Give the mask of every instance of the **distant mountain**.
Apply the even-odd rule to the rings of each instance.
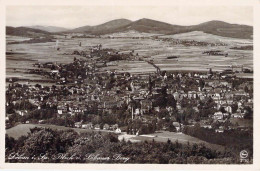
[[[41,30],[54,33],[57,32],[63,32],[69,30],[69,29],[61,27],[51,26],[41,26],[37,25],[35,26],[29,26],[28,28],[38,29]]]
[[[92,26],[81,26],[83,27],[80,27],[70,30],[64,32],[78,33],[90,32],[90,30]]]
[[[224,22],[215,20],[196,25],[188,26],[184,26],[174,25],[167,23],[149,19],[144,18],[136,21],[132,21],[125,19],[119,19],[110,21],[103,24],[98,25],[94,26],[85,26],[77,28],[70,30],[60,27],[55,27],[51,26],[47,27],[41,26],[31,26],[34,28],[22,27],[6,27],[6,35],[12,35],[28,37],[32,37],[47,36],[53,34],[53,32],[58,33],[58,32],[83,33],[97,35],[111,34],[114,33],[130,31],[135,31],[147,33],[164,34],[174,34],[190,32],[195,31],[202,31],[202,32],[220,36],[236,38],[251,39],[253,38],[253,27],[251,26],[235,24],[231,24]]]
[[[135,30],[140,32],[153,33],[161,33],[163,34],[172,32],[172,27],[173,25],[166,23],[154,20],[144,18],[133,22],[129,20],[125,19],[123,19],[113,20],[100,25],[94,26],[83,26],[69,31],[72,32],[77,32],[93,34],[98,35],[107,34],[111,33],[122,32],[130,30]],[[178,29],[182,26],[176,26],[176,29]]]
[[[190,26],[190,30],[197,31],[202,31],[206,33],[212,34],[220,36],[228,37],[239,38],[252,39],[253,33],[253,27],[251,26],[235,24],[230,24],[225,22],[219,21],[213,20],[215,21],[211,21],[203,23],[198,25],[192,26]]]
[[[144,18],[130,23],[127,25],[126,25],[113,30],[115,31],[122,32],[122,31],[135,30],[139,32],[154,33],[161,34],[165,34],[178,33],[184,31],[182,26],[172,25],[167,23],[154,20]]]
[[[70,32],[84,32],[92,34],[106,34],[108,32],[113,32],[113,30],[126,25],[132,22],[132,21],[125,19],[115,19],[117,20],[113,20],[100,25],[94,26],[85,26],[74,29],[69,31]]]
[[[45,36],[43,37],[50,36],[51,34],[51,33],[46,31],[42,31],[42,30],[30,28],[24,27],[13,27],[7,26],[6,29],[6,35],[20,36],[25,37],[40,37]]]
[[[127,19],[123,19],[113,20],[100,25],[94,26],[85,26],[70,30],[67,32],[77,32],[90,34],[99,35],[122,32],[133,30],[140,32],[150,33],[165,34],[175,34],[188,32],[195,31],[202,31],[206,33],[227,37],[248,39],[252,39],[253,31],[253,27],[245,25],[231,24],[225,22],[219,21],[211,21],[196,25],[188,26],[184,26],[174,25],[167,23],[149,19],[144,18],[133,22]]]

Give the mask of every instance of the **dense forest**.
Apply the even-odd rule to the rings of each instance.
[[[65,131],[61,131],[44,128],[33,128],[27,136],[23,136],[16,140],[6,135],[6,162],[41,163],[41,162],[54,163],[155,163],[166,164],[170,163],[174,164],[191,163],[197,164],[202,163],[224,163],[228,164],[235,163],[240,163],[238,156],[233,156],[233,154],[227,151],[223,151],[221,152],[209,149],[202,144],[182,144],[177,141],[175,142],[168,141],[167,143],[161,143],[153,141],[147,142],[147,141],[135,143],[123,140],[119,142],[117,135],[109,133],[107,134],[103,134],[96,132],[80,134],[80,135],[72,130]]]
[[[249,128],[245,130],[241,129],[231,130],[226,130],[225,132],[221,133],[216,133],[213,129],[209,129],[201,127],[199,126],[201,125],[197,124],[193,127],[187,127],[189,126],[184,127],[183,132],[184,133],[191,136],[196,137],[207,142],[214,144],[222,145],[229,149],[233,154],[234,155],[239,155],[240,151],[245,150],[249,151],[249,157],[253,159],[253,132],[252,128]]]

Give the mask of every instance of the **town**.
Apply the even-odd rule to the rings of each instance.
[[[55,84],[49,86],[26,84],[20,84],[10,80],[6,92],[6,127],[9,128],[21,123],[50,124],[87,129],[102,130],[110,130],[118,133],[125,132],[136,135],[153,133],[160,130],[164,130],[174,132],[187,132],[187,129],[199,124],[201,128],[210,129],[217,133],[222,133],[228,130],[247,130],[251,128],[237,123],[236,118],[244,120],[250,120],[253,116],[253,80],[249,78],[239,78],[234,74],[239,71],[226,70],[222,72],[214,72],[210,68],[208,72],[186,71],[163,71],[150,61],[146,61],[157,68],[157,72],[143,73],[134,73],[102,70],[103,67],[116,60],[130,60],[132,59],[145,60],[133,52],[123,54],[112,49],[103,49],[101,44],[89,49],[89,52],[78,53],[74,51],[73,53],[85,58],[74,58],[74,62],[69,64],[45,63],[36,63],[33,65],[37,68],[29,72],[42,75],[53,80]]]

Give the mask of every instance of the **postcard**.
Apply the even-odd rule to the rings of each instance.
[[[259,130],[258,100],[259,70],[257,64],[259,60],[259,23],[257,19],[259,15],[259,1],[190,1],[111,1],[48,1],[44,4],[39,1],[0,1],[3,15],[1,22],[1,113],[1,168],[45,168],[67,169],[71,168],[106,169],[167,169],[190,170],[194,169],[243,170],[259,170],[259,142],[258,138]]]

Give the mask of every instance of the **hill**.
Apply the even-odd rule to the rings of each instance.
[[[213,20],[215,21],[211,21],[203,23],[198,25],[192,26],[190,26],[190,30],[195,31],[203,31],[203,32],[215,35],[227,37],[237,38],[252,39],[253,31],[253,27],[251,26],[235,24],[230,24],[225,22],[219,21]]]
[[[51,35],[51,33],[46,31],[42,31],[42,30],[30,28],[24,27],[13,27],[7,26],[6,29],[6,35],[20,36],[23,37],[47,37]]]
[[[183,26],[172,25],[167,23],[154,20],[144,18],[130,23],[129,24],[122,27],[120,27],[114,30],[116,31],[123,32],[121,31],[135,30],[139,32],[151,33],[162,34],[167,34],[178,33],[186,30],[184,28]]]
[[[59,32],[63,32],[69,30],[69,29],[61,27],[51,26],[41,26],[38,25],[34,26],[29,26],[28,28],[38,29],[44,31],[51,32],[52,33]]]
[[[106,23],[95,26],[85,26],[74,29],[69,31],[70,32],[84,32],[92,34],[105,34],[109,32],[113,32],[113,30],[119,28],[128,24],[132,22],[131,21],[126,19],[116,19],[118,20],[114,20],[107,22]]]
[[[74,29],[68,32],[78,32],[91,34],[98,35],[108,34],[133,30],[140,32],[148,33],[161,34],[174,34],[190,32],[195,31],[201,31],[205,33],[208,33],[220,36],[236,38],[252,39],[253,31],[253,27],[251,26],[235,24],[230,24],[225,22],[219,21],[211,21],[196,25],[188,26],[184,26],[174,25],[167,23],[149,19],[144,18],[139,20],[131,22],[130,20],[123,19],[113,20],[100,25],[94,26],[85,26]]]

